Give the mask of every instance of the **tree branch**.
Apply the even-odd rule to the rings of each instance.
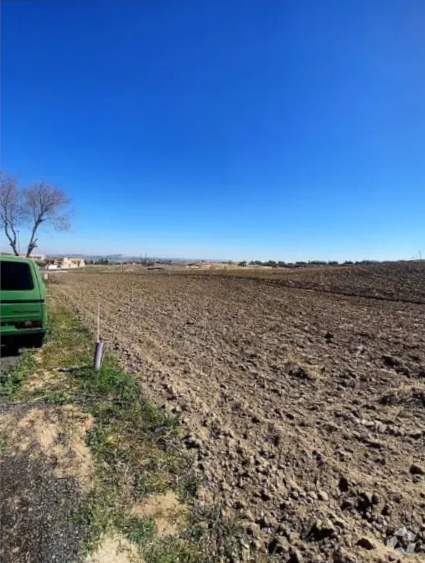
[[[16,228],[23,219],[22,208],[22,197],[17,185],[16,179],[7,175],[6,173],[0,171],[0,225],[4,232],[15,255],[19,255],[17,247],[17,237]]]
[[[17,232],[19,225],[23,223],[30,227],[31,233],[26,254],[28,258],[38,243],[37,234],[40,225],[45,224],[51,225],[56,230],[61,231],[69,229],[68,208],[70,201],[63,190],[45,182],[36,183],[26,189],[20,189],[15,178],[10,177],[5,172],[0,172],[0,226],[3,230],[15,255],[19,254],[17,246]]]
[[[32,229],[30,238],[27,249],[28,258],[37,245],[36,233],[42,223],[50,224],[55,230],[67,230],[69,227],[66,210],[69,204],[69,199],[63,191],[58,188],[43,182],[35,184],[23,192],[24,201],[23,210],[24,215],[32,225]]]
[[[17,247],[17,238],[16,234],[13,229],[11,229],[12,231],[13,237],[10,235],[9,230],[9,225],[5,224],[4,227],[5,234],[9,241],[9,243],[16,256],[20,256]]]

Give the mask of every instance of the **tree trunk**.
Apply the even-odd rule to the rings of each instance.
[[[36,232],[41,222],[42,221],[37,221],[34,225],[33,229],[32,230],[30,240],[27,249],[26,257],[30,257],[31,254],[34,249],[37,245],[37,240],[35,237]]]
[[[10,235],[7,224],[6,226],[5,224],[5,228],[4,228],[6,236],[13,251],[16,256],[20,256],[17,248],[17,239],[16,234],[13,228],[12,229],[13,237]]]

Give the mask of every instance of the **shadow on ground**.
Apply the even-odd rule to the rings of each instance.
[[[20,355],[19,350],[15,347],[8,346],[4,345],[1,345],[0,350],[0,371],[4,373],[10,369],[19,361]]]

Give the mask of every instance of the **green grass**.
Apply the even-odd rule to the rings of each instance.
[[[153,518],[137,518],[139,517],[130,517],[124,518],[116,524],[118,530],[132,542],[139,545],[144,545],[155,537],[156,533],[156,526]]]
[[[198,488],[201,483],[200,477],[196,477],[190,473],[184,475],[180,480],[178,485],[178,489],[179,498],[183,501],[187,501],[195,498]]]
[[[8,442],[6,438],[2,437],[0,437],[0,456],[6,453],[8,448]]]
[[[135,497],[141,498],[153,495],[165,494],[169,488],[169,484],[168,484],[164,474],[147,469],[146,471],[135,475],[134,484]]]
[[[0,373],[0,397],[10,399],[15,398],[19,393],[22,386],[29,377],[34,374],[37,368],[37,363],[34,356],[34,351],[30,350],[24,350],[22,353],[18,363],[8,370]]]
[[[193,543],[172,536],[168,536],[160,541],[154,543],[148,547],[144,553],[144,558],[146,562],[153,563],[192,563],[207,562],[208,560],[203,552]]]
[[[74,371],[74,375],[78,378],[80,389],[84,392],[88,394],[99,396],[113,397],[122,401],[126,401],[135,399],[137,395],[138,387],[135,379],[128,375],[115,365],[111,365],[108,361],[107,356],[100,371],[96,372],[88,365]]]
[[[101,485],[96,487],[87,494],[73,514],[73,520],[80,525],[83,532],[82,543],[82,547],[84,552],[88,553],[96,549],[100,542],[103,535],[114,529],[113,528],[115,513],[115,494],[113,489],[108,489],[103,482]]]
[[[74,399],[73,395],[63,391],[59,389],[48,389],[43,395],[42,397],[45,402],[49,404],[56,405],[60,406],[73,403]]]

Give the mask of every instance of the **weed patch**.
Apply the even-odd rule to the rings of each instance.
[[[121,521],[117,522],[117,528],[132,542],[141,545],[145,545],[148,541],[152,540],[156,533],[156,528],[154,518],[146,518],[128,517],[130,518],[125,518]]]
[[[192,543],[172,536],[169,536],[151,544],[144,554],[145,560],[151,563],[195,563],[206,562],[208,561],[205,555],[199,547]]]
[[[189,473],[184,475],[180,481],[178,486],[178,490],[179,496],[182,501],[187,501],[195,498],[199,487],[201,483],[201,479]]]
[[[0,396],[4,398],[15,398],[25,381],[33,374],[37,368],[37,363],[34,356],[34,352],[31,350],[24,350],[21,355],[19,362],[10,369],[10,370],[0,373]]]
[[[98,487],[88,493],[88,494],[81,502],[73,514],[73,520],[83,528],[83,532],[82,546],[85,552],[92,552],[99,544],[102,536],[106,534],[112,530],[115,513],[114,506],[115,494],[113,490],[103,487]]]

